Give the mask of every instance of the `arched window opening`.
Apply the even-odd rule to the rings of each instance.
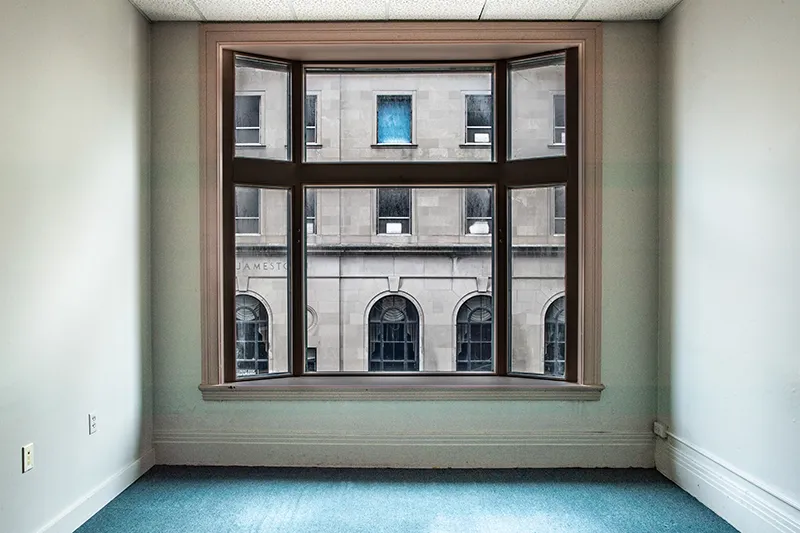
[[[565,298],[562,296],[551,303],[546,312],[545,317],[545,332],[544,374],[553,376],[562,377],[565,375],[566,365],[566,325]]]
[[[236,295],[235,305],[236,309],[236,367],[237,377],[243,377],[268,374],[269,370],[268,365],[269,343],[268,326],[268,314],[263,304],[252,295]]]
[[[492,371],[493,365],[492,332],[493,324],[492,301],[490,296],[475,296],[466,301],[457,312],[456,337],[457,352],[456,357],[456,371]]]
[[[390,372],[397,371],[419,371],[419,315],[414,305],[406,298],[399,296],[386,296],[374,304],[369,314],[369,370]]]

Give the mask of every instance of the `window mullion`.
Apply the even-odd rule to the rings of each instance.
[[[569,48],[566,53],[566,153],[567,157],[566,216],[566,268],[565,277],[566,309],[567,318],[566,361],[565,380],[578,383],[582,372],[579,368],[580,334],[581,329],[580,318],[581,291],[580,286],[581,233],[580,188],[580,153],[581,147],[580,124],[580,81],[579,52],[578,48]]]
[[[493,276],[494,282],[495,306],[494,310],[495,364],[495,373],[502,376],[508,375],[509,346],[508,307],[510,262],[509,251],[508,228],[509,197],[507,184],[502,180],[495,186],[494,263]],[[508,156],[508,79],[507,62],[501,61],[497,63],[494,75],[494,84],[495,122],[496,132],[494,142],[496,163],[502,176],[504,175]]]
[[[305,321],[306,317],[305,290],[305,264],[304,255],[305,225],[305,193],[302,182],[298,178],[296,171],[303,163],[305,148],[305,120],[304,116],[305,102],[304,77],[302,64],[294,61],[291,65],[291,97],[289,109],[290,116],[291,162],[292,175],[289,245],[289,275],[291,286],[288,296],[291,313],[290,327],[291,331],[290,349],[291,357],[290,372],[296,376],[303,375],[305,368]]]
[[[233,177],[233,167],[235,148],[235,62],[234,51],[224,50],[222,56],[222,98],[221,111],[222,133],[221,146],[222,168],[222,238],[221,257],[222,263],[221,298],[222,319],[220,319],[222,344],[222,359],[219,370],[225,382],[236,381],[236,363],[235,359],[236,347],[235,292],[236,283],[235,274],[235,187]]]

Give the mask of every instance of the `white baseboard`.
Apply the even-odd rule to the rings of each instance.
[[[658,439],[656,446],[656,466],[659,471],[743,533],[800,533],[800,506],[769,487],[750,478],[711,454],[675,436],[666,440]]]
[[[358,435],[332,434],[295,434],[273,435],[257,433],[238,433],[162,431],[155,434],[154,440],[159,464],[188,465],[295,466],[352,467],[437,468],[460,468],[629,467],[652,468],[654,464],[654,436],[649,432],[617,433],[613,432],[527,432],[480,434]]]
[[[76,502],[40,529],[38,533],[72,533],[85,522],[122,492],[152,467],[155,463],[155,450],[151,449],[140,458],[111,476],[80,500]]]

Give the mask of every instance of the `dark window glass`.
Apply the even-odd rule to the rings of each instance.
[[[268,316],[265,308],[255,297],[248,295],[237,295],[235,307],[236,325],[236,367],[237,377],[255,376],[268,373],[269,355]]]
[[[553,118],[554,130],[554,136],[553,140],[554,144],[565,144],[566,140],[565,136],[566,132],[566,112],[565,95],[561,94],[555,94],[553,98],[554,120]]]
[[[566,192],[564,186],[554,188],[554,234],[559,235],[565,235],[566,217]]]
[[[235,194],[236,213],[235,216],[235,230],[237,234],[259,234],[259,209],[260,205],[259,196],[259,189],[244,187],[237,187]]]
[[[466,105],[466,142],[478,144],[492,144],[492,139],[493,111],[492,95],[466,95],[465,99]]]
[[[236,95],[235,100],[235,140],[236,144],[259,144],[260,140],[260,109],[261,97],[257,95]]]
[[[469,188],[465,190],[465,209],[466,233],[478,235],[483,234],[491,234],[493,230],[493,201],[491,188]]]
[[[369,314],[369,371],[419,371],[419,317],[415,306],[406,298],[399,296],[386,296],[374,304]]]
[[[411,189],[403,188],[377,188],[378,208],[378,234],[407,234],[411,233]]]
[[[412,140],[412,97],[408,95],[377,95],[377,144],[410,144]]]
[[[317,95],[306,95],[305,100],[305,139],[306,143],[318,143],[317,128]]]
[[[317,372],[317,349],[313,347],[307,347],[306,350],[306,372]]]
[[[492,302],[490,296],[475,296],[463,304],[457,314],[456,336],[457,340],[456,371],[492,371],[493,367],[492,338]]]
[[[559,297],[547,308],[545,319],[545,343],[544,366],[544,374],[552,376],[563,377],[565,374],[566,358],[566,328],[565,301],[564,297]]]
[[[305,190],[305,206],[306,230],[308,234],[315,234],[317,229],[316,224],[316,214],[317,208],[316,201],[317,199],[316,190],[310,189]]]

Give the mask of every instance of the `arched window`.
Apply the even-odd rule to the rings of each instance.
[[[399,296],[386,296],[374,304],[369,314],[369,371],[419,371],[419,315],[414,305],[406,298]]]
[[[545,342],[544,365],[544,374],[562,377],[565,375],[566,359],[566,331],[565,298],[562,296],[551,303],[546,312],[545,317],[545,328],[544,332]]]
[[[457,312],[456,337],[457,352],[456,357],[456,371],[492,371],[493,364],[492,357],[492,301],[490,296],[475,296],[466,301]]]
[[[266,309],[262,303],[252,296],[248,295],[237,295],[235,300],[236,332],[236,371],[238,377],[252,376],[268,373],[268,354],[269,350],[268,321],[268,315]]]

